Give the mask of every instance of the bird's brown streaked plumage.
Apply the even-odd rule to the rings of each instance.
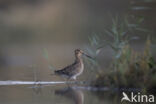
[[[55,74],[66,77],[69,79],[75,79],[76,81],[76,77],[80,75],[80,73],[81,75],[84,69],[84,66],[82,57],[80,56],[84,55],[91,58],[91,57],[86,54],[81,50],[80,49],[76,49],[75,52],[75,62],[72,64],[60,70],[56,70],[55,73]]]

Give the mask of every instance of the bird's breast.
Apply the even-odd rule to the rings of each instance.
[[[83,62],[80,62],[79,73],[81,74],[82,73],[84,69],[84,65]]]

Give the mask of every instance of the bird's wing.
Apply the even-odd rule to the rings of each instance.
[[[77,63],[74,63],[58,71],[62,72],[60,73],[63,74],[68,75],[72,75],[73,73],[74,68],[75,70],[76,64]]]

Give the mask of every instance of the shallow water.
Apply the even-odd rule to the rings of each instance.
[[[52,85],[44,86],[22,85],[16,85],[12,86],[0,86],[0,102],[3,104],[41,104],[79,104],[111,104],[114,102],[110,100],[104,100],[104,97],[100,96],[96,96],[96,91],[84,90],[85,89],[75,88],[73,86],[63,85]]]
[[[0,81],[0,102],[4,104],[28,104],[26,103],[33,104],[40,104],[44,103],[49,104],[49,103],[54,104],[117,104],[121,102],[121,98],[123,97],[122,92],[126,92],[127,94],[131,92],[135,92],[134,93],[142,91],[140,89],[132,88],[128,88],[130,89],[124,88],[120,89],[114,88],[111,89],[107,87],[103,87],[99,88],[90,86],[84,83],[83,84],[79,81],[67,81],[69,82],[63,81],[47,81],[49,82],[41,81],[36,81],[38,82],[30,81],[13,81],[9,80],[11,81]]]

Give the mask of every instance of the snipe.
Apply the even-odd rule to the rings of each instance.
[[[81,50],[80,49],[76,49],[75,52],[75,62],[72,64],[60,70],[56,70],[53,72],[57,75],[59,75],[65,77],[69,79],[73,79],[76,80],[76,77],[80,75],[80,73],[81,75],[84,69],[84,65],[82,57],[82,55],[84,55],[90,58],[93,58],[91,57],[85,53]]]

